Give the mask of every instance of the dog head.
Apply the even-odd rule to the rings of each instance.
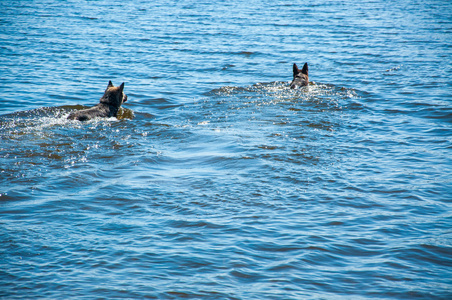
[[[119,86],[115,87],[110,80],[104,94],[100,100],[101,103],[103,103],[119,108],[123,103],[127,101],[127,97],[128,96],[123,93],[124,87],[124,83],[123,83]]]
[[[290,89],[295,89],[301,87],[306,86],[309,84],[308,71],[308,65],[306,62],[304,65],[302,69],[303,70],[299,70],[296,64],[294,62],[293,69],[293,80],[290,85]]]

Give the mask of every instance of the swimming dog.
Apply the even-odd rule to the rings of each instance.
[[[120,107],[123,103],[127,101],[127,96],[123,92],[124,87],[124,83],[116,87],[115,87],[110,80],[103,96],[100,99],[100,103],[90,108],[77,111],[70,114],[67,119],[74,120],[84,121],[92,119],[98,117],[103,117],[107,118],[112,117],[117,117],[118,111]]]
[[[300,87],[307,86],[308,86],[309,82],[308,73],[308,65],[309,64],[305,63],[302,69],[300,71],[295,63],[293,65],[293,79],[290,85],[291,90],[292,89],[296,89]]]

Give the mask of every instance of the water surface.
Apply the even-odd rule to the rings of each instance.
[[[447,299],[452,297],[452,228],[451,215],[452,183],[452,62],[452,4],[448,1],[319,1],[251,1],[207,2],[199,1],[3,1],[0,37],[0,214],[0,299],[74,298],[229,299]],[[83,123],[66,119],[71,111],[96,104],[110,79],[117,86],[123,81],[128,98],[117,119],[98,119]],[[299,90],[289,90],[293,63],[309,63],[310,86]]]

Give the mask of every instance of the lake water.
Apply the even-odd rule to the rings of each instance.
[[[452,1],[253,1],[18,1],[4,0],[0,17],[0,270],[0,299],[92,299],[96,298],[171,299],[452,299]],[[71,111],[96,104],[111,79],[116,86],[123,82],[128,96],[118,119],[99,119],[83,123],[65,120]],[[291,91],[292,63],[300,66],[309,62],[310,86]]]

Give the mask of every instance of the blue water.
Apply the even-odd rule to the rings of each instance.
[[[163,299],[452,299],[452,2],[448,1],[204,1],[4,1],[0,18],[0,299],[91,299],[96,298]],[[116,86],[123,82],[128,98],[117,119],[97,119],[85,123],[65,120],[71,111],[96,104],[111,79]],[[291,91],[292,63],[309,63],[310,87]]]

